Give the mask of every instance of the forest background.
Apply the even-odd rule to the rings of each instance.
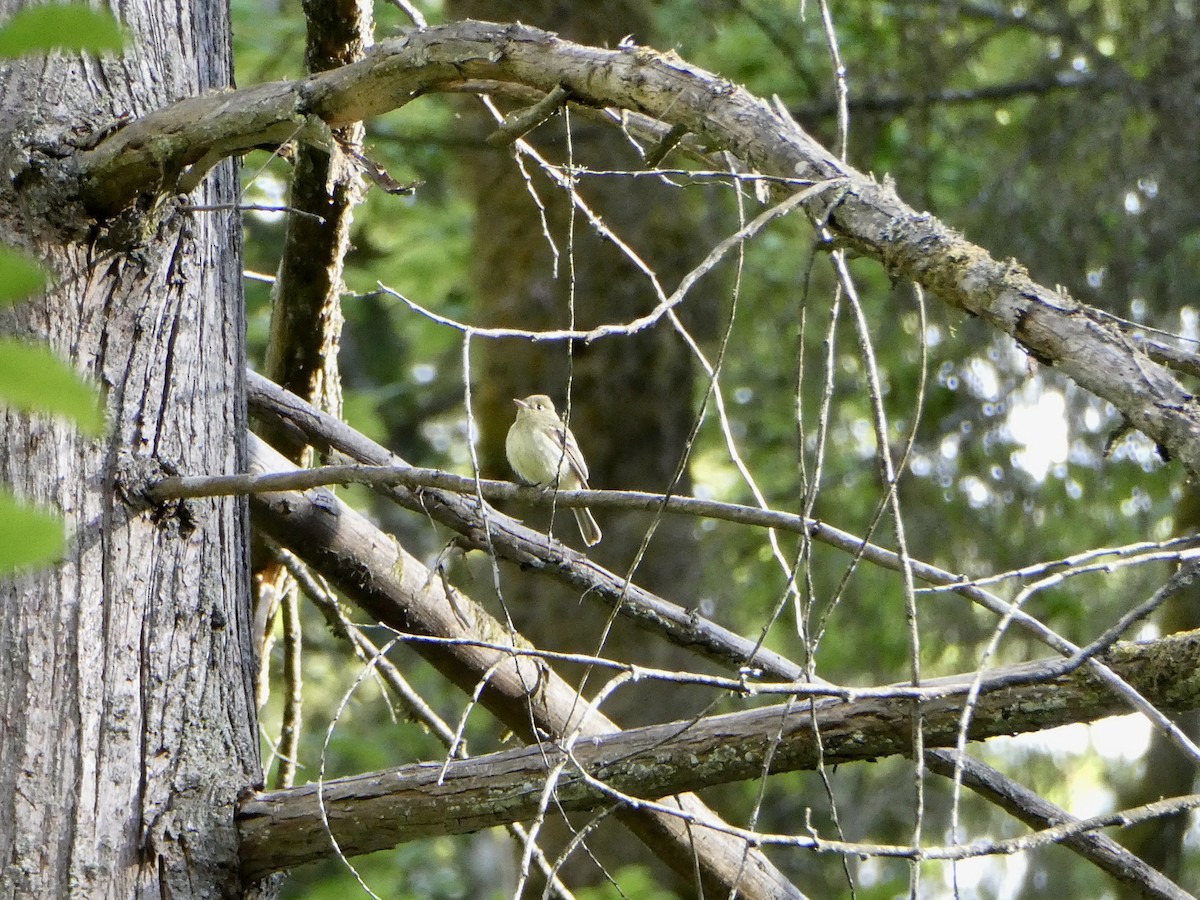
[[[558,108],[519,143],[492,140],[497,117],[471,90],[422,98],[339,135],[388,175],[344,174],[344,292],[311,343],[286,341],[273,280],[305,281],[304,259],[287,250],[307,218],[282,211],[304,153],[251,152],[241,168],[249,364],[319,403],[414,465],[508,479],[502,444],[518,396],[547,392],[569,413],[598,489],[665,492],[800,512],[945,571],[988,582],[1064,639],[1086,646],[1166,583],[1183,557],[1171,538],[1195,532],[1200,504],[1182,469],[1105,403],[982,321],[935,301],[872,261],[835,248],[827,231],[797,213],[756,220],[779,196],[728,157],[618,129],[577,107]],[[469,17],[539,26],[586,45],[666,50],[769,99],[821,144],[1041,284],[1058,286],[1129,333],[1190,353],[1199,337],[1196,192],[1200,90],[1200,30],[1190,3],[808,3],[724,0],[624,4],[455,2],[375,9],[377,34]],[[612,507],[596,507],[606,539],[588,555],[607,568],[805,667],[809,676],[860,689],[985,670],[1046,657],[1046,646],[965,599],[829,546],[722,520]],[[728,821],[764,832],[864,842],[862,855],[773,846],[765,853],[808,896],[1121,896],[1132,891],[1061,845],[922,863],[869,852],[870,846],[998,841],[1022,832],[997,806],[900,756],[709,787],[702,795]],[[445,757],[445,746],[396,706],[376,657],[355,655],[330,609],[302,599],[333,596],[272,541],[254,559],[263,668],[258,687],[266,784],[282,787]],[[698,683],[723,670],[639,631],[587,595],[478,552],[462,553],[448,529],[357,486],[339,492],[414,555],[541,649],[618,660],[661,673],[620,687],[602,708],[623,727],[709,716],[778,701]],[[1195,764],[1135,715],[972,745],[972,755],[1082,818],[1192,792]],[[285,897],[334,897],[368,888],[386,897],[508,896],[520,877],[522,846],[499,830],[413,841],[391,851],[297,868],[281,886]],[[606,820],[569,854],[560,875],[577,897],[658,897],[694,890]],[[235,0],[232,9],[237,85],[302,77],[319,31],[298,7]],[[475,756],[510,747],[512,736],[399,640],[386,655]],[[1114,835],[1186,890],[1199,890],[1195,820],[1184,810]],[[645,316],[699,266],[702,275],[668,316],[594,340],[536,341],[485,329],[584,330]],[[1196,597],[1186,585],[1123,637],[1147,639],[1196,627]],[[592,666],[559,658],[552,663],[591,697],[603,681]],[[570,835],[548,822],[539,839],[553,861]],[[543,530],[551,517],[543,506],[500,505]],[[554,509],[554,533],[579,548],[566,509]],[[509,95],[494,100],[502,114],[538,99]],[[359,621],[382,647],[391,636]]]

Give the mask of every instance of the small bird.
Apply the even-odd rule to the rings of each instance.
[[[513,400],[518,408],[516,418],[506,437],[506,456],[511,467],[523,482],[543,487],[554,486],[564,490],[588,489],[588,468],[574,436],[560,419],[550,398],[541,394]],[[601,541],[602,533],[590,511],[580,506],[572,509],[584,543],[590,547]]]

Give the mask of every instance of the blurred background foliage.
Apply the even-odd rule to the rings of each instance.
[[[1032,5],[976,0],[844,0],[832,12],[850,95],[849,160],[990,250],[1113,315],[1195,339],[1200,267],[1197,190],[1200,31],[1193,3],[1056,0]],[[924,332],[912,287],[890,283],[876,263],[851,261],[878,358],[895,453],[917,428],[900,491],[911,553],[952,571],[981,576],[1084,551],[1195,530],[1195,504],[1177,466],[1165,465],[1139,434],[1105,446],[1120,425],[1111,408],[1032,360],[986,327],[928,300]],[[471,472],[468,437],[479,437],[484,473],[505,475],[493,448],[508,424],[486,398],[523,396],[521,373],[536,367],[539,390],[566,399],[568,349],[540,346],[536,363],[514,363],[504,347],[473,347],[473,390],[483,393],[474,436],[467,423],[461,337],[374,290],[380,281],[436,312],[462,321],[527,327],[563,319],[572,266],[560,259],[556,276],[540,233],[541,259],[513,248],[478,174],[485,165],[511,166],[510,151],[486,147],[474,100],[431,96],[367,124],[367,153],[415,192],[400,198],[373,189],[355,215],[341,362],[347,420],[415,464]],[[793,218],[773,224],[746,247],[742,266],[724,265],[689,302],[688,323],[711,360],[737,301],[720,380],[736,445],[772,507],[800,510],[814,466],[834,277],[807,224]],[[605,9],[608,32],[589,32],[582,0],[522,4],[511,18],[611,46],[627,34],[780,100],[827,147],[838,145],[833,67],[817,4],[786,0],[662,0],[628,16]],[[730,458],[699,369],[660,392],[636,364],[597,360],[575,350],[572,411],[598,487],[636,487],[620,465],[632,445],[658,447],[653,419],[680,412],[685,426],[706,409],[688,467],[693,493],[739,502],[754,502]],[[839,591],[849,558],[817,545],[805,594],[810,624],[828,618],[815,649],[798,639],[790,603],[770,630],[767,643],[837,682],[870,686],[909,678],[910,650],[899,576],[862,565]],[[306,722],[302,779],[334,776],[442,756],[439,744],[418,727],[394,719],[382,691],[312,613],[305,631]],[[1078,815],[1190,788],[1190,773],[1167,753],[1151,765],[1142,725],[1124,721],[976,747],[979,756]],[[784,578],[761,532],[717,522],[683,522],[654,546],[687,594],[661,592],[746,635],[758,636],[785,595]],[[758,827],[768,831],[833,833],[830,794],[845,838],[904,843],[912,833],[912,763],[890,760],[826,772],[774,776],[767,785]],[[882,497],[863,361],[845,304],[833,341],[832,409],[815,516],[856,533],[864,533]],[[386,897],[502,897],[515,863],[503,833],[423,842],[354,861],[369,886]],[[955,876],[961,896],[1119,896],[1112,882],[1064,850],[949,866],[927,864],[925,894],[945,895]],[[1075,642],[1091,639],[1166,578],[1163,565],[1074,578],[1034,597],[1028,609]],[[655,270],[684,273],[739,222],[732,188],[675,175],[643,216],[679,217],[696,237],[653,247]],[[300,8],[267,0],[233,0],[239,85],[301,75],[304,31]],[[921,665],[925,677],[973,670],[995,622],[959,598],[941,593],[920,598]],[[582,897],[664,897],[687,888],[619,851],[601,860],[620,890],[587,861],[571,873]],[[545,645],[588,601],[543,598],[503,566],[507,601],[517,625]],[[644,312],[656,302],[648,286],[613,270],[612,285],[577,286],[581,322],[627,318],[616,293]],[[1196,837],[1182,821],[1148,836],[1142,851],[1197,891]],[[810,896],[850,895],[840,860],[797,852],[771,854]],[[349,492],[407,547],[434,560],[448,537],[429,522]],[[284,230],[280,214],[245,215],[247,270],[274,273]],[[284,202],[289,167],[259,152],[245,161],[246,202]],[[391,655],[447,720],[457,723],[466,700],[406,651]],[[858,898],[893,897],[909,889],[904,863],[850,862]],[[360,890],[341,863],[293,873],[287,895],[328,898]],[[603,190],[615,218],[645,199],[649,178],[582,176],[580,191]],[[604,564],[624,572],[647,521],[619,519],[600,549]],[[962,814],[967,837],[1020,833],[1009,819],[967,795]],[[269,315],[270,286],[247,278],[250,341],[261,362]],[[949,840],[949,785],[930,777],[925,832],[929,841]],[[735,824],[751,815],[760,784],[710,790],[705,796]],[[470,559],[453,562],[450,576],[472,597],[493,604],[489,563]],[[560,116],[538,130],[537,146],[557,163],[577,151]],[[477,709],[466,728],[473,754],[503,746],[506,737]],[[541,286],[489,305],[488,282],[527,276]],[[1005,639],[997,663],[1046,655],[1016,633]],[[1142,634],[1193,626],[1191,597]],[[395,6],[376,9],[378,38],[408,24]],[[432,23],[470,5],[417,4]],[[563,222],[563,197],[535,178],[538,193]],[[280,721],[276,695],[263,714],[267,742]],[[633,708],[664,689],[652,684],[629,689]],[[573,116],[580,153],[592,124]],[[885,518],[875,540],[892,546],[895,534]],[[586,650],[599,632],[572,625]],[[681,447],[662,437],[670,470]],[[679,341],[659,325],[662,348]],[[675,154],[667,167],[697,167]],[[1147,777],[1174,774],[1165,789]],[[602,399],[621,396],[616,414]]]

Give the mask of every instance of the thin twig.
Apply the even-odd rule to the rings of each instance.
[[[279,745],[279,755],[280,763],[276,773],[275,783],[278,788],[290,787],[294,784],[303,718],[302,633],[299,611],[299,599],[296,590],[289,590],[284,593],[281,606],[284,630],[284,657],[283,674],[285,689],[284,706]]]
[[[519,339],[537,342],[558,341],[578,341],[589,342],[607,337],[632,335],[651,327],[681,303],[696,282],[715,267],[730,251],[757,233],[769,222],[786,214],[823,191],[844,183],[843,179],[832,179],[812,186],[793,195],[766,210],[739,230],[718,243],[700,263],[684,276],[679,285],[670,295],[661,294],[659,303],[649,312],[628,322],[603,324],[587,330],[565,329],[546,330],[494,327],[476,327],[429,310],[380,282],[380,290],[404,303],[412,310],[435,322],[478,337],[494,339]]]
[[[568,98],[568,91],[560,85],[555,85],[539,102],[510,114],[504,118],[500,127],[486,138],[486,143],[497,148],[513,143],[546,121],[563,108]]]
[[[309,211],[290,206],[284,206],[260,204],[230,204],[185,205],[182,211],[189,212],[218,211],[252,211],[278,213],[288,213],[292,215],[312,220],[321,225],[326,225],[326,218]]]

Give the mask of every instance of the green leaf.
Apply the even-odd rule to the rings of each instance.
[[[124,35],[117,19],[107,11],[95,10],[81,4],[52,4],[32,7],[20,11],[0,28],[0,57],[13,57],[59,49],[70,52],[89,51],[95,53],[109,51],[120,52],[124,45]]]
[[[90,436],[98,436],[104,429],[103,403],[99,392],[78,375],[69,365],[60,359],[46,346],[10,338],[0,338],[0,404],[21,410],[63,416],[75,422],[82,431]]]
[[[0,576],[18,569],[44,565],[54,562],[62,556],[66,543],[65,525],[61,517],[22,503],[6,491],[0,491]]]
[[[36,260],[21,252],[0,244],[0,306],[17,302],[42,291],[46,286],[47,280],[45,272]]]

